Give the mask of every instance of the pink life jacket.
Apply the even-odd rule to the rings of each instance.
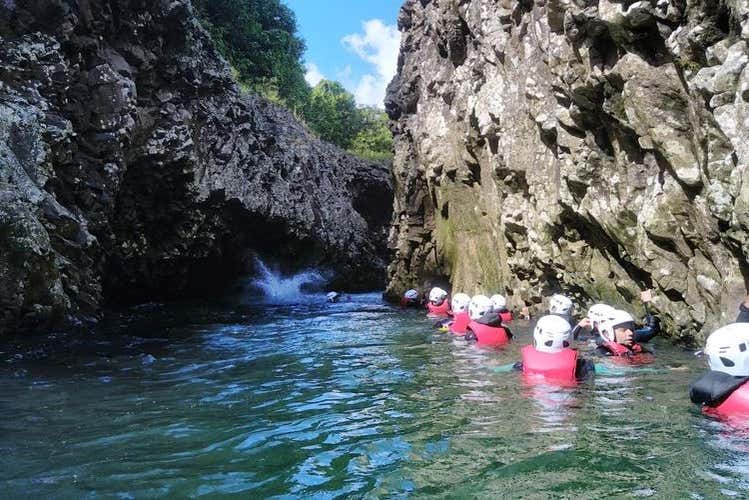
[[[449,331],[454,334],[461,334],[461,335],[466,333],[467,326],[470,321],[469,312],[459,312],[454,314],[454,321],[450,324]]]
[[[501,327],[494,327],[476,322],[477,321],[469,321],[468,328],[476,334],[478,344],[479,343],[489,345],[496,345],[500,346],[509,343],[510,339],[505,329]]]
[[[610,350],[614,358],[613,361],[618,364],[637,365],[652,363],[654,359],[652,354],[648,353],[640,344],[634,343],[630,349],[625,345],[610,341],[605,341],[604,346]]]
[[[539,375],[545,378],[565,383],[576,382],[576,371],[578,352],[572,349],[567,348],[555,353],[549,353],[540,351],[531,345],[527,345],[521,349],[522,369],[524,375]]]
[[[737,416],[749,417],[749,384],[745,383],[731,393],[729,397],[716,407],[702,407],[706,413],[722,417],[739,417]]]
[[[445,317],[451,315],[449,300],[446,298],[439,306],[435,305],[430,302],[429,301],[427,305],[428,311],[428,317]]]
[[[508,324],[512,321],[513,317],[511,311],[503,311],[499,313],[499,316],[502,322]]]

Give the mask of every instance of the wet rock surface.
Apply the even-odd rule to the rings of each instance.
[[[285,110],[255,96],[240,93],[206,33],[199,27],[188,0],[86,2],[69,0],[0,2],[0,331],[36,330],[96,320],[104,303],[137,302],[213,292],[250,269],[252,252],[273,257],[291,269],[317,265],[333,270],[333,279],[352,289],[379,286],[383,275],[392,193],[388,166],[363,161],[315,138]]]
[[[749,211],[749,68],[749,6],[746,2],[616,1],[408,0],[402,8],[398,22],[403,34],[398,73],[390,86],[386,104],[396,136],[394,227],[389,240],[396,256],[389,268],[388,292],[392,297],[411,287],[447,279],[459,291],[504,291],[514,306],[533,305],[542,310],[541,298],[559,290],[572,295],[580,305],[601,301],[637,308],[640,289],[655,288],[654,306],[673,336],[700,336],[735,318],[737,306],[747,289]]]

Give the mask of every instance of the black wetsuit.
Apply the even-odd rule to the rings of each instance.
[[[749,377],[738,377],[732,376],[723,372],[709,370],[692,383],[690,387],[690,399],[694,403],[711,407],[716,407],[726,400],[734,391],[749,380]]]
[[[737,323],[749,323],[749,308],[747,308],[743,302],[739,305],[739,313],[736,320]]]

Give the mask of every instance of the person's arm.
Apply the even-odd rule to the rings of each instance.
[[[633,341],[636,343],[645,343],[649,341],[660,332],[660,320],[655,316],[648,314],[645,320],[646,323],[644,327],[638,329],[633,332]]]
[[[517,371],[522,371],[522,362],[515,362],[517,363],[512,363],[504,365],[497,366],[492,368],[492,371],[499,373],[504,373],[509,372],[514,370]]]
[[[745,322],[749,323],[749,295],[744,300],[739,306],[739,312],[738,316],[736,320],[737,323],[743,323]]]

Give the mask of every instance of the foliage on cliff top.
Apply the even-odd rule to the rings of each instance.
[[[288,108],[322,139],[333,143],[365,159],[380,161],[389,160],[392,156],[392,136],[387,125],[387,118],[384,112],[375,108],[357,108],[353,95],[338,82],[323,80],[312,88],[307,84],[302,59],[306,43],[298,36],[295,14],[280,0],[194,0],[200,20],[213,38],[219,51],[232,65],[235,78],[242,88],[251,90]]]

